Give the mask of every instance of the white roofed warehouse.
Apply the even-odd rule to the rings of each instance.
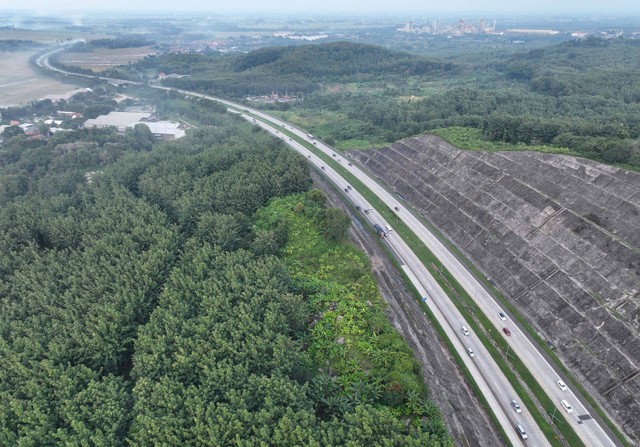
[[[119,132],[123,133],[128,129],[132,129],[138,124],[143,124],[148,127],[155,138],[166,140],[173,140],[181,138],[185,135],[186,126],[182,123],[173,121],[152,121],[152,113],[144,112],[111,112],[107,115],[101,115],[94,119],[87,120],[84,124],[84,128],[97,127],[101,128],[108,127],[116,127]]]

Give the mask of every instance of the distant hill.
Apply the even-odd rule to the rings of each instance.
[[[180,79],[168,79],[164,81],[166,85],[234,96],[267,94],[273,91],[311,92],[320,88],[322,84],[329,82],[379,82],[392,79],[396,82],[405,77],[430,75],[454,70],[455,65],[428,59],[424,57],[388,50],[380,47],[343,42],[328,43],[328,44],[265,48],[241,55],[222,55],[218,53],[197,55],[191,54],[171,54],[147,58],[135,65],[135,69],[152,69],[169,74],[174,73],[191,75]]]
[[[296,73],[307,75],[319,80],[328,77],[344,77],[367,74],[384,75],[391,74],[422,75],[445,69],[453,69],[452,64],[445,64],[429,60],[423,57],[393,51],[371,45],[366,45],[343,42],[337,42],[321,45],[312,45],[292,47],[260,49],[239,57],[235,65],[235,69],[240,72],[251,70],[284,75]]]
[[[562,96],[581,95],[597,96],[612,100],[620,100],[626,104],[640,102],[640,73],[638,69],[638,60],[640,60],[640,40],[622,39],[609,40],[590,37],[583,40],[574,40],[551,46],[532,50],[514,55],[500,69],[510,78],[527,82],[532,91],[558,97]]]

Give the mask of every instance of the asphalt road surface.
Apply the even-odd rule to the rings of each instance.
[[[504,312],[501,307],[484,287],[450,251],[411,213],[400,203],[395,195],[390,193],[355,165],[351,164],[331,147],[318,140],[311,138],[304,132],[282,121],[256,110],[250,109],[251,113],[269,121],[271,125],[262,123],[262,127],[277,129],[282,127],[313,144],[327,155],[342,163],[344,167],[370,189],[386,205],[392,209],[397,209],[396,214],[421,240],[432,252],[474,300],[483,313],[493,322],[496,330],[501,332],[506,326],[512,335],[504,337],[510,348],[522,361],[555,404],[555,409],[544,409],[550,413],[561,412],[572,425],[575,432],[587,446],[613,446],[620,445],[619,441],[595,419],[582,401],[571,389],[568,383],[553,367],[530,340],[511,319],[503,320],[498,317],[499,312]],[[324,166],[328,176],[339,186],[346,185],[346,181],[336,172],[331,169],[332,175],[328,174],[329,166]],[[562,405],[562,400],[568,401],[572,408],[570,414]],[[284,141],[300,152],[300,144],[292,145],[291,141]],[[233,107],[246,107],[226,101],[222,102]],[[561,380],[566,384],[562,390],[556,381]],[[378,217],[378,223],[384,227],[387,223]],[[534,446],[533,437],[529,436],[527,443]],[[528,432],[532,431],[529,425],[524,427]],[[410,262],[407,257],[403,257],[406,263]],[[243,115],[248,119],[253,120],[249,115]],[[364,199],[360,196],[359,200],[364,204]],[[417,278],[425,278],[418,273]],[[507,402],[510,406],[511,397]],[[354,192],[351,197],[357,197]],[[282,135],[279,131],[276,136]],[[503,425],[508,432],[508,427]]]
[[[472,332],[468,336],[463,334],[460,328],[464,325],[469,326],[446,294],[409,247],[397,234],[392,233],[384,239],[395,252],[405,271],[417,289],[428,296],[427,304],[440,323],[475,380],[513,445],[525,445],[515,430],[516,424],[521,424],[526,430],[528,437],[526,446],[546,446],[550,445],[533,419],[525,408],[521,413],[516,413],[511,406],[511,399],[518,400],[516,392],[482,344],[477,341]],[[282,133],[283,123],[268,124],[256,119],[255,124],[280,138],[305,157],[342,190],[349,187],[341,175],[316,156],[303,145]],[[353,188],[347,196],[362,209],[373,209],[373,205],[368,202]],[[374,210],[362,216],[372,224],[377,224],[384,228],[389,223]],[[243,114],[244,119],[254,122],[252,116]],[[466,348],[471,348],[474,352],[474,356],[470,357]],[[307,135],[301,132],[296,135],[306,139]],[[347,160],[342,159],[342,165],[349,167]],[[291,131],[291,127],[285,124],[285,129]],[[336,158],[340,156],[336,153],[330,152],[329,156],[336,154]]]

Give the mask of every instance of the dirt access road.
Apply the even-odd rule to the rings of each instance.
[[[327,196],[329,206],[342,209],[353,221],[349,231],[350,240],[368,255],[381,294],[388,305],[386,313],[393,325],[409,344],[421,366],[422,377],[430,392],[430,398],[437,404],[452,435],[456,446],[501,446],[503,442],[475,397],[472,393],[466,380],[460,373],[457,366],[444,346],[443,342],[423,313],[416,300],[406,287],[402,278],[379,245],[377,240],[368,231],[367,224],[360,220],[359,215],[345,205],[334,189],[319,176],[312,173],[315,186],[323,190]]]

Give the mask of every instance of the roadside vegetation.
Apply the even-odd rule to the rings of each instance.
[[[132,131],[120,136],[111,128],[60,133],[47,140],[28,140],[23,135],[5,136],[0,173],[0,360],[0,445],[230,445],[317,446],[325,445],[452,446],[438,410],[429,400],[408,347],[386,321],[365,257],[343,241],[349,220],[339,210],[325,209],[323,194],[309,190],[311,184],[306,161],[269,136],[212,107],[216,127],[203,127],[177,142],[156,143],[148,133]]]

